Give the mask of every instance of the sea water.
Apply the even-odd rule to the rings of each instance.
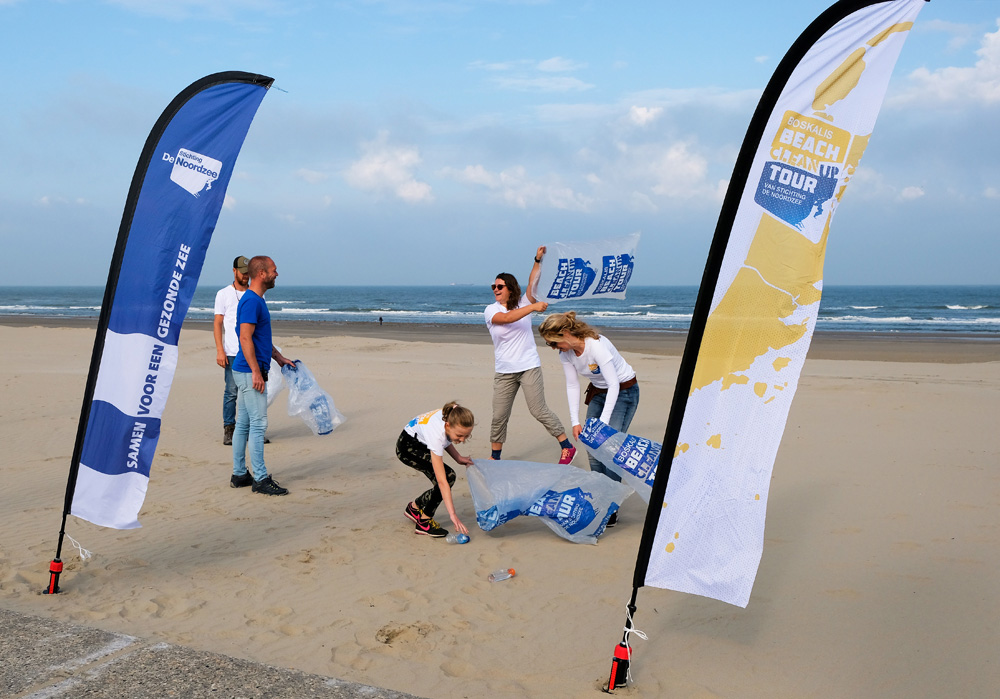
[[[962,333],[1000,335],[1000,285],[967,286],[831,286],[824,289],[816,331],[930,333]],[[272,319],[367,322],[404,323],[484,324],[483,310],[494,299],[488,285],[455,285],[447,286],[279,286],[266,293]],[[693,286],[629,286],[626,299],[559,303],[549,306],[549,312],[574,310],[586,322],[600,329],[687,330],[699,290]],[[0,315],[51,317],[98,317],[104,293],[103,287],[25,286],[0,288]],[[216,287],[199,286],[194,295],[188,315],[188,319],[212,320]]]

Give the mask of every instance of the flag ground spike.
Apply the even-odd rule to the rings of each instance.
[[[631,649],[628,644],[628,636],[633,630],[633,616],[636,610],[637,587],[633,587],[632,595],[628,605],[625,625],[622,640],[614,649],[609,681],[602,691],[610,694],[617,688],[626,687],[629,675],[629,666],[631,654]]]
[[[58,586],[59,576],[63,569],[63,564],[59,557],[52,559],[49,570],[50,574],[49,584],[43,592],[43,594],[56,594],[60,592],[60,588]]]

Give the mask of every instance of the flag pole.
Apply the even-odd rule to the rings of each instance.
[[[274,78],[237,71],[226,71],[206,76],[196,81],[174,97],[155,123],[145,142],[130,185],[110,266],[99,318],[73,453],[71,459],[55,556],[49,566],[49,581],[43,593],[57,595],[60,591],[58,583],[64,568],[61,558],[67,520],[71,511],[99,373],[113,306],[128,241],[147,171],[154,158],[157,145],[174,117],[195,95],[212,86],[229,82],[245,82],[270,87]]]
[[[625,687],[631,652],[628,642],[629,635],[635,631],[633,617],[635,613],[638,589],[644,586],[650,555],[663,505],[672,463],[676,450],[688,398],[716,287],[734,223],[756,154],[756,150],[768,121],[791,74],[813,44],[841,19],[861,8],[890,0],[840,0],[818,16],[796,40],[783,57],[764,90],[746,132],[721,209],[692,316],[673,396],[660,455],[661,462],[666,454],[671,455],[662,470],[657,463],[657,473],[652,486],[634,571],[632,594],[628,606],[622,641],[616,646],[608,686],[603,690],[611,694],[616,687]]]
[[[61,591],[58,584],[63,568],[61,556],[68,516],[71,512],[83,446],[85,439],[111,312],[131,224],[145,172],[162,129],[154,128],[148,137],[130,187],[110,267],[97,327],[94,345],[68,477],[60,528],[55,556],[49,566],[50,578],[44,594],[57,594]]]

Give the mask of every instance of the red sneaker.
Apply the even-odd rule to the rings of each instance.
[[[575,455],[577,451],[575,447],[570,447],[568,448],[563,448],[562,450],[560,459],[558,463],[561,465],[569,464],[572,462]]]

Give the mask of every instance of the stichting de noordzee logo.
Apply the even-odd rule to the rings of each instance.
[[[173,164],[170,176],[171,180],[197,198],[203,190],[211,189],[212,183],[219,178],[223,162],[184,148],[179,148],[176,156],[170,155],[167,151],[163,153],[162,160]]]

